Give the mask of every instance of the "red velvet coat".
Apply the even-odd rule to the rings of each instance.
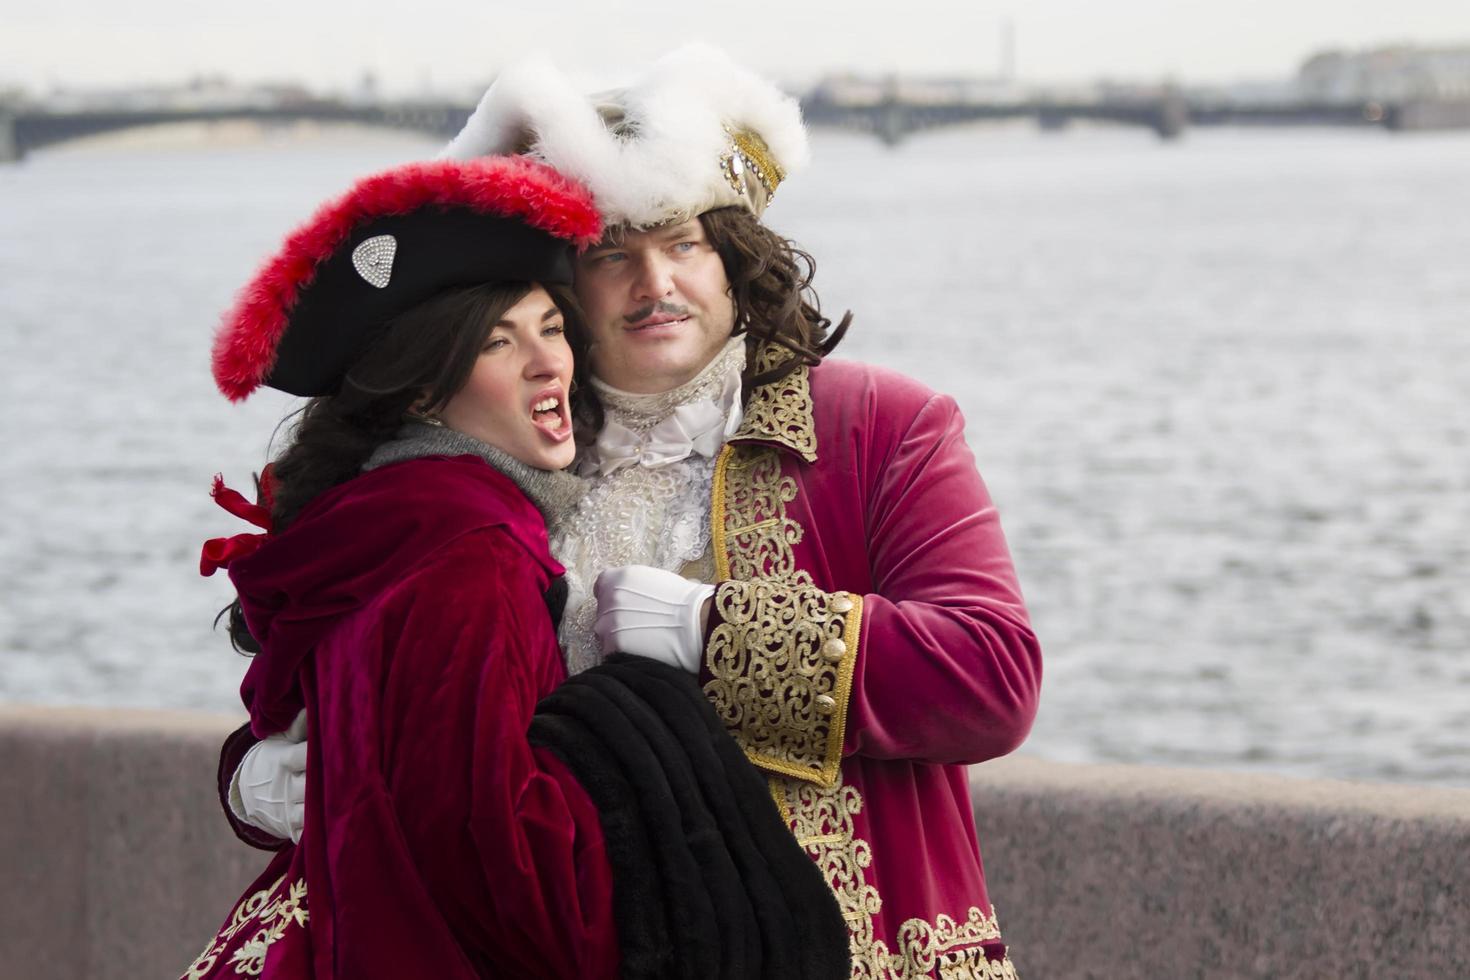
[[[1012,752],[1028,733],[1037,705],[1042,665],[996,513],[963,437],[964,423],[954,401],[895,373],[853,363],[825,362],[753,391],[743,424],[717,460],[711,512],[718,580],[703,676],[705,692],[750,759],[765,771],[795,833],[831,883],[849,923],[854,977],[1014,977],[985,886],[964,766]],[[766,350],[757,365],[770,367],[774,352]]]
[[[513,483],[479,459],[430,457],[374,470],[313,500],[291,527],[230,567],[252,632],[265,648],[249,668],[243,691],[257,736],[283,730],[303,705],[310,717],[305,834],[299,846],[282,849],[185,976],[348,977],[594,977],[615,975],[619,958],[612,914],[611,878],[597,812],[576,779],[549,752],[531,749],[525,735],[536,703],[566,677],[542,593],[561,569],[548,554],[543,518]]]

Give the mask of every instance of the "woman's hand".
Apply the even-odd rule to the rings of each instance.
[[[308,747],[306,741],[306,713],[303,708],[286,732],[270,736],[251,747],[245,754],[232,779],[229,795],[230,808],[240,820],[277,837],[299,843],[304,823],[305,773]]]
[[[644,656],[698,674],[701,664],[709,605],[715,586],[690,580],[670,572],[647,566],[631,565],[606,570],[598,578],[593,589],[599,610],[594,628],[605,654],[621,652]]]

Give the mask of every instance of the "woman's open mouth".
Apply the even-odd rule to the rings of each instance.
[[[560,389],[540,392],[530,405],[530,412],[533,425],[545,438],[555,443],[561,443],[572,437],[568,400]]]

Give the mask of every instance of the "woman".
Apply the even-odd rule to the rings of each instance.
[[[248,285],[215,344],[214,375],[225,395],[239,400],[262,384],[311,398],[290,445],[265,476],[261,507],[215,485],[219,501],[269,531],[206,544],[202,570],[227,567],[240,596],[235,620],[258,650],[241,688],[255,738],[282,731],[306,708],[311,749],[302,840],[277,855],[184,976],[372,977],[823,976],[846,975],[845,930],[829,892],[687,674],[649,662],[621,659],[567,682],[554,631],[560,567],[548,552],[544,517],[574,506],[581,487],[563,468],[573,457],[569,401],[578,324],[563,287],[570,281],[570,248],[597,240],[601,228],[587,192],[544,167],[518,158],[413,165],[370,178],[318,213]]]

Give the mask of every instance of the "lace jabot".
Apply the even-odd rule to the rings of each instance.
[[[595,388],[607,401],[605,423],[592,444],[586,447],[578,463],[578,474],[589,478],[608,477],[630,466],[655,467],[677,462],[696,454],[713,458],[724,441],[740,424],[739,406],[744,352],[743,342],[734,338],[693,380],[670,391],[649,395],[639,395],[621,391],[599,381]]]
[[[651,395],[633,394],[593,381],[608,417],[596,443],[584,449],[578,471],[592,477],[589,491],[569,519],[553,528],[552,551],[567,570],[568,600],[559,635],[570,673],[596,666],[602,656],[593,628],[597,610],[591,587],[602,570],[635,563],[706,579],[714,575],[710,552],[710,497],[716,452],[741,421],[740,377],[745,365],[745,337],[735,337],[694,379],[670,391]]]

